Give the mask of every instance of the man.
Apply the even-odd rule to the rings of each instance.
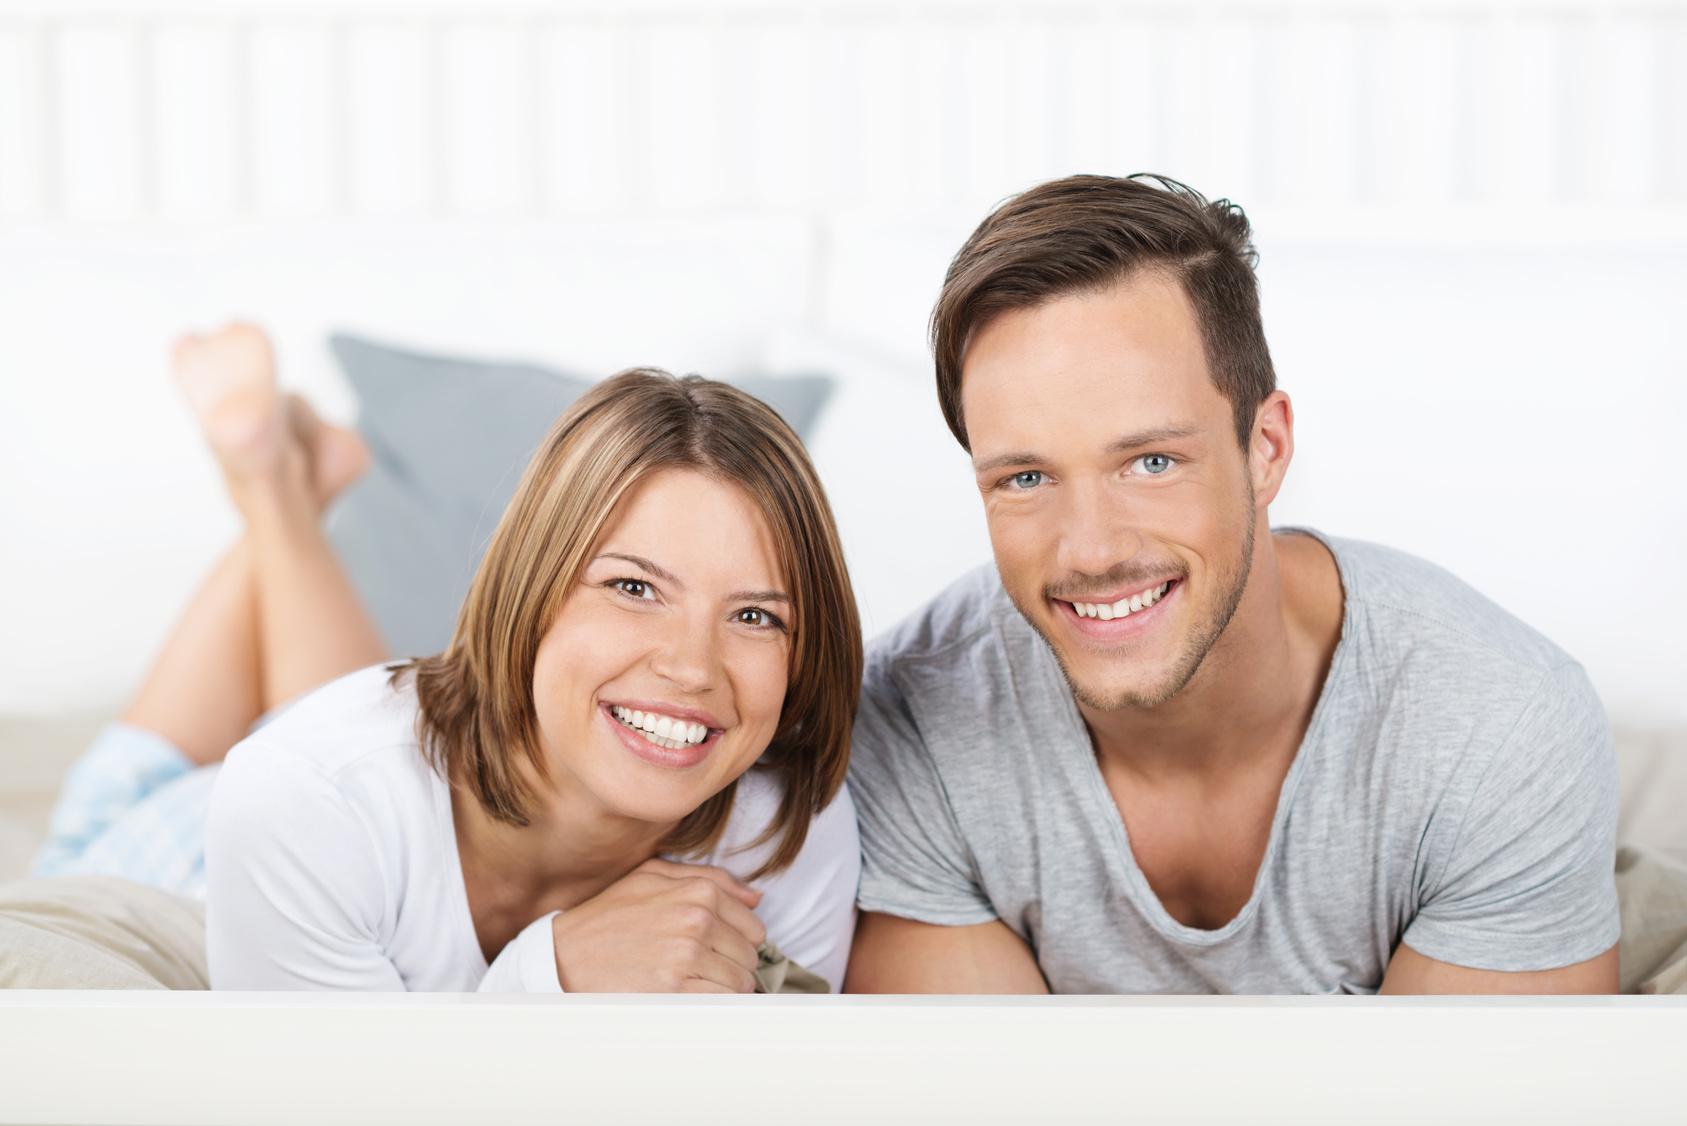
[[[974,232],[950,266],[932,321],[939,398],[952,432],[972,456],[996,563],[963,579],[877,645],[869,658],[850,776],[865,848],[858,931],[846,987],[873,992],[1614,992],[1619,924],[1613,872],[1617,785],[1609,728],[1581,667],[1549,642],[1444,571],[1398,551],[1267,523],[1294,451],[1293,407],[1276,385],[1259,313],[1248,222],[1239,209],[1162,178],[1077,176],[1037,187],[1005,203]],[[1426,435],[1425,456],[1457,456]]]

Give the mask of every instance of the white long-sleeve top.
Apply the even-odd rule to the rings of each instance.
[[[457,845],[448,786],[426,762],[416,736],[417,701],[412,686],[389,687],[387,669],[378,666],[345,676],[305,698],[231,750],[213,791],[206,842],[208,963],[212,986],[217,989],[559,992],[550,913],[534,920],[488,964],[473,927]],[[860,862],[854,810],[846,790],[812,824],[802,850],[792,866],[751,884],[764,895],[756,911],[779,950],[838,989],[849,954]],[[744,849],[769,824],[781,796],[777,782],[754,769],[741,778],[731,818],[714,853],[694,861],[717,865],[743,878],[761,864],[777,842]]]

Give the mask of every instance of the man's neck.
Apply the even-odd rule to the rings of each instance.
[[[1223,775],[1250,764],[1272,748],[1297,747],[1307,727],[1340,632],[1341,590],[1334,562],[1320,541],[1300,535],[1275,537],[1266,528],[1257,537],[1246,590],[1226,629],[1184,689],[1159,707],[1104,711],[1079,705],[1103,764],[1150,782]]]

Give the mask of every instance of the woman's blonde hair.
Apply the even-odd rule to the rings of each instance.
[[[531,462],[501,519],[462,606],[452,640],[444,653],[405,664],[394,673],[395,682],[413,671],[419,702],[418,734],[430,761],[449,781],[461,780],[492,818],[526,826],[536,796],[514,764],[523,755],[541,779],[549,777],[538,734],[531,680],[540,641],[578,580],[603,530],[623,498],[646,475],[665,468],[690,468],[742,487],[766,516],[794,610],[786,697],[776,733],[755,768],[775,773],[784,788],[778,813],[760,840],[781,839],[758,876],[787,866],[802,848],[810,819],[829,804],[843,783],[862,667],[861,629],[840,543],[820,482],[798,437],[773,409],[736,387],[695,376],[677,378],[655,369],[629,369],[594,386],[559,418]],[[736,781],[683,819],[663,844],[663,850],[687,856],[706,852],[716,843],[732,809]]]

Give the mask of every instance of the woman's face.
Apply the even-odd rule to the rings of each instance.
[[[763,754],[777,728],[786,691],[793,610],[766,522],[748,495],[738,486],[687,468],[649,474],[621,502],[539,647],[533,674],[535,709],[544,753],[560,787],[582,789],[614,815],[655,823],[675,823],[732,782]]]

